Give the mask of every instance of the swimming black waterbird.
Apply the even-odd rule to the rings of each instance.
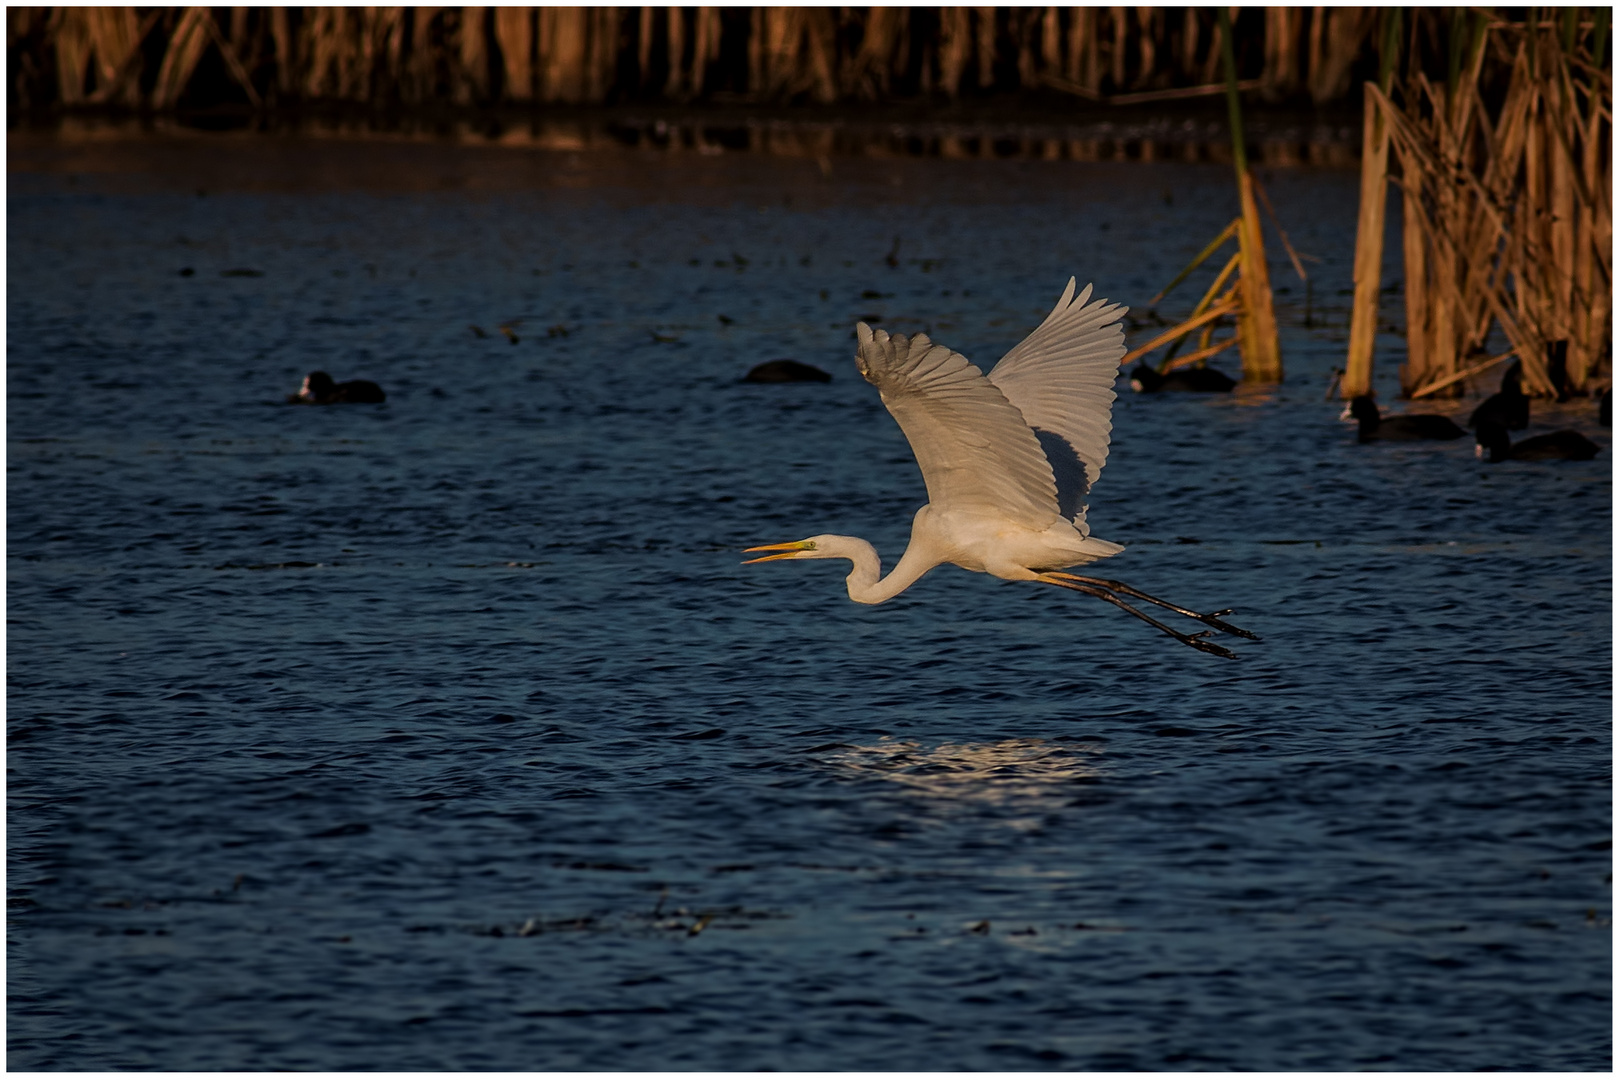
[[[1469,428],[1477,428],[1482,421],[1491,420],[1510,430],[1524,430],[1529,424],[1529,400],[1522,390],[1522,363],[1516,358],[1503,375],[1499,392],[1490,396],[1475,409],[1468,421]]]
[[[1435,414],[1405,414],[1382,417],[1371,395],[1361,395],[1352,400],[1347,411],[1359,424],[1358,440],[1363,443],[1376,440],[1412,441],[1429,440],[1449,440],[1461,437],[1467,433],[1448,418]]]
[[[1476,434],[1476,456],[1490,463],[1512,460],[1524,461],[1567,460],[1582,461],[1591,460],[1599,450],[1598,445],[1574,429],[1563,429],[1525,439],[1513,444],[1505,427],[1495,421],[1487,420],[1479,425]]]
[[[1235,387],[1236,381],[1218,370],[1210,367],[1181,368],[1162,374],[1144,362],[1130,372],[1130,384],[1134,392],[1143,393],[1170,392],[1208,392],[1212,393],[1229,392]]]
[[[387,397],[379,384],[366,380],[353,380],[335,384],[330,375],[322,371],[312,371],[305,379],[299,392],[288,399],[292,403],[323,405],[345,403],[383,403]]]

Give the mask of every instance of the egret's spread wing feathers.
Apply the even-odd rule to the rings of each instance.
[[[1055,478],[1035,435],[1017,408],[962,355],[933,343],[924,335],[891,335],[858,322],[857,364],[865,378],[879,389],[883,401],[906,435],[922,472],[931,505],[941,509],[976,511],[1002,517],[1035,529],[1044,529],[1056,520],[1058,508]]]
[[[1123,305],[1091,300],[1090,284],[1076,296],[1076,281],[1071,278],[1059,301],[1044,321],[1025,339],[1005,355],[987,377],[1021,413],[1028,426],[1034,429],[1056,475],[1060,512],[1085,533],[1083,499],[1095,483],[1107,458],[1117,368],[1126,351],[1120,319],[1127,310]]]

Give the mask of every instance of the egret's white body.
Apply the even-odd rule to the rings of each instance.
[[[1202,640],[1207,631],[1185,636],[1142,614],[1114,594],[1121,593],[1155,603],[1229,633],[1254,637],[1211,616],[1190,612],[1118,583],[1059,572],[1115,554],[1123,547],[1090,535],[1084,500],[1106,462],[1118,365],[1125,352],[1121,305],[1092,300],[1089,285],[1077,296],[1073,277],[1048,317],[986,375],[963,356],[919,333],[906,338],[857,323],[857,365],[901,427],[917,459],[930,499],[916,514],[907,551],[886,577],[873,545],[857,537],[826,535],[747,550],[778,552],[756,560],[845,558],[853,564],[846,581],[851,600],[876,605],[900,593],[934,567],[946,563],[1009,580],[1033,580],[1066,587],[1108,600],[1196,648],[1231,656],[1224,648]]]

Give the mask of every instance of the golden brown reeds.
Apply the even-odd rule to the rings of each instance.
[[[188,95],[205,55],[216,50],[233,86],[249,101],[323,100],[372,105],[449,100],[462,103],[596,103],[646,95],[690,102],[720,92],[754,101],[867,101],[938,93],[951,98],[995,91],[1057,90],[1095,101],[1127,102],[1214,91],[1223,40],[1213,8],[754,8],[737,18],[722,8],[107,8],[7,9],[14,60],[14,103],[174,108]],[[1306,93],[1318,102],[1340,98],[1365,48],[1370,20],[1358,9],[1243,9],[1246,80],[1271,99]],[[747,39],[724,55],[721,38],[736,33]]]
[[[1261,230],[1257,197],[1260,191],[1247,164],[1244,132],[1238,100],[1238,82],[1230,44],[1234,35],[1225,10],[1220,11],[1218,40],[1225,54],[1226,84],[1240,212],[1151,303],[1156,304],[1226,243],[1235,238],[1239,246],[1201,298],[1189,318],[1123,356],[1122,367],[1167,344],[1171,346],[1157,366],[1160,373],[1203,362],[1234,344],[1240,349],[1244,379],[1249,382],[1274,383],[1283,379],[1280,348]],[[1236,320],[1236,333],[1218,344],[1211,341],[1218,318],[1231,315]],[[1175,354],[1194,331],[1202,330],[1196,350],[1179,358]],[[1282,238],[1302,279],[1306,275],[1284,233]]]
[[[1354,290],[1347,361],[1339,383],[1342,396],[1352,398],[1371,393],[1373,359],[1378,322],[1378,310],[1388,184],[1388,127],[1372,94],[1373,83],[1365,84],[1360,198],[1353,274]],[[1378,88],[1387,94],[1396,63],[1402,20],[1398,9],[1385,10]]]
[[[1611,179],[1612,87],[1604,66],[1606,18],[1599,33],[1567,9],[1560,19],[1533,14],[1524,24],[1493,23],[1486,12],[1470,12],[1454,18],[1450,69],[1443,85],[1416,69],[1399,84],[1403,105],[1371,84],[1365,92],[1388,129],[1402,195],[1408,356],[1401,370],[1402,393],[1415,397],[1460,390],[1463,379],[1506,357],[1489,357],[1486,347],[1494,324],[1523,363],[1526,391],[1545,396],[1564,392],[1547,360],[1554,347],[1566,357],[1567,389],[1582,394],[1600,376],[1612,322]],[[1480,85],[1491,34],[1506,63],[1506,88],[1488,104]],[[1357,317],[1374,307],[1358,295]]]
[[[1233,140],[1233,152],[1240,204],[1238,288],[1241,299],[1237,330],[1245,380],[1253,382],[1280,382],[1283,375],[1272,294],[1252,176],[1248,168],[1244,133],[1238,99],[1236,67],[1231,43],[1234,36],[1226,8],[1218,10],[1223,34],[1222,46]]]

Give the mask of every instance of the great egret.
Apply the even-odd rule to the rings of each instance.
[[[1145,601],[1198,621],[1215,630],[1256,640],[1258,636],[1221,621],[1231,609],[1201,615],[1115,581],[1060,572],[1120,552],[1123,546],[1090,536],[1082,500],[1095,483],[1107,458],[1115,378],[1126,347],[1119,321],[1126,308],[1091,299],[1091,285],[1078,294],[1072,277],[1052,313],[986,375],[962,355],[921,335],[892,335],[857,322],[857,364],[906,435],[922,473],[930,500],[914,516],[910,544],[887,577],[874,546],[858,537],[827,535],[751,548],[747,552],[775,552],[747,563],[794,559],[849,559],[853,568],[845,580],[851,600],[876,605],[900,593],[934,567],[946,563],[1005,579],[1043,582],[1106,600],[1194,648],[1235,660],[1235,654],[1207,639],[1210,629],[1186,635],[1143,613],[1121,597]]]

